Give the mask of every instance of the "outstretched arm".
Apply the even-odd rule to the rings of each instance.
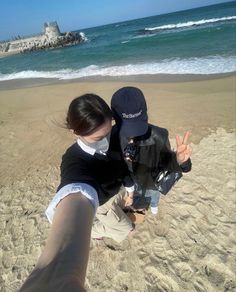
[[[94,208],[87,198],[80,193],[75,193],[67,196],[59,203],[56,209],[48,239],[45,248],[38,261],[35,268],[21,288],[19,292],[34,292],[42,291],[47,292],[56,291],[60,292],[68,291],[72,292],[77,291],[85,291],[84,286],[89,253],[91,231],[94,214]]]

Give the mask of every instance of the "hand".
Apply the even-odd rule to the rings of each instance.
[[[176,142],[177,148],[176,155],[177,161],[179,164],[180,165],[189,159],[191,155],[192,151],[192,150],[189,144],[188,145],[188,141],[190,134],[191,133],[187,131],[184,135],[183,139],[182,141],[179,135],[176,135]]]
[[[126,192],[125,201],[125,207],[131,206],[133,203],[133,192]]]

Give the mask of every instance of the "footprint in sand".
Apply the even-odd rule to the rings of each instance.
[[[194,272],[192,268],[186,263],[182,262],[174,264],[175,270],[177,271],[177,275],[184,281],[188,281],[192,276]]]
[[[183,246],[183,243],[179,235],[175,230],[171,229],[168,233],[166,237],[167,240],[169,244],[173,250],[177,250]]]
[[[235,279],[235,275],[233,274],[231,270],[227,269],[229,268],[221,262],[216,262],[219,260],[216,258],[211,258],[211,261],[210,261],[204,266],[205,272],[208,277],[209,283],[210,281],[213,285],[220,286],[224,283],[226,279],[231,279],[231,280]]]
[[[170,225],[168,221],[158,221],[155,225],[154,234],[158,236],[162,237],[168,234],[170,227]]]
[[[208,284],[204,282],[199,278],[197,278],[194,282],[193,284],[195,289],[195,291],[200,292],[204,292],[215,291],[212,289],[214,288],[208,285]]]
[[[171,292],[171,291],[175,292],[179,291],[179,288],[177,283],[171,278],[159,272],[161,271],[152,266],[149,266],[145,268],[145,279],[147,287],[147,291],[150,292],[157,292],[155,291],[162,292],[167,292],[165,291]]]

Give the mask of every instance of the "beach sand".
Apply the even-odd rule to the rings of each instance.
[[[97,81],[62,83],[15,89],[0,90],[0,148],[1,154],[0,177],[0,190],[1,194],[0,207],[0,292],[17,291],[33,268],[44,246],[50,226],[46,219],[44,212],[55,191],[59,181],[59,168],[61,157],[65,150],[74,140],[73,135],[64,128],[64,119],[68,105],[73,98],[87,92],[97,93],[109,103],[112,93],[120,87],[129,85],[136,86],[143,90],[147,100],[150,122],[168,129],[172,146],[175,147],[175,133],[182,135],[186,129],[191,131],[192,158],[193,168],[191,172],[185,175],[168,195],[161,198],[158,215],[147,214],[145,222],[137,226],[136,231],[133,236],[118,244],[111,240],[92,241],[86,283],[87,291],[129,291],[133,292],[154,291],[197,291],[201,292],[236,291],[235,271],[236,239],[235,229],[236,217],[235,201],[236,159],[235,119],[236,115],[235,94],[235,76],[207,80],[173,82]]]

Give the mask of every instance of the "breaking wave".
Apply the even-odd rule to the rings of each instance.
[[[158,74],[202,74],[206,75],[215,74],[221,74],[225,73],[236,72],[236,56],[227,57],[213,56],[215,57],[180,59],[168,59],[153,63],[135,64],[122,65],[118,66],[100,66],[92,65],[76,70],[68,69],[53,71],[23,71],[10,74],[0,74],[0,81],[17,79],[38,78],[54,78],[62,80],[66,80],[96,76],[124,76],[135,75]]]
[[[222,22],[236,20],[236,16],[228,16],[226,17],[216,18],[208,19],[204,19],[196,21],[190,21],[182,23],[172,24],[164,25],[155,27],[145,28],[144,31],[147,32],[153,32],[165,30],[169,30],[182,28],[186,28],[194,26],[198,26],[208,24],[220,22]]]

